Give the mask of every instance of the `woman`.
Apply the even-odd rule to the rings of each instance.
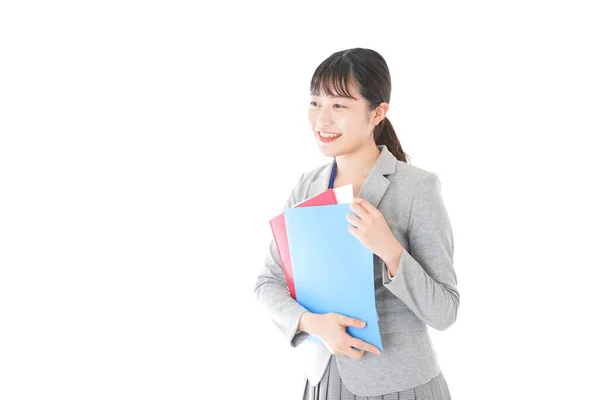
[[[319,337],[328,350],[323,366],[319,381],[312,383],[305,377],[304,399],[451,399],[449,389],[440,368],[427,326],[443,331],[455,322],[459,304],[456,274],[453,267],[453,237],[449,219],[441,194],[441,183],[436,174],[410,165],[387,116],[391,92],[391,82],[388,67],[381,55],[370,49],[355,48],[334,53],[319,65],[311,80],[311,94],[308,118],[320,152],[334,160],[303,174],[290,194],[285,206],[290,207],[329,188],[352,184],[355,198],[350,207],[353,212],[348,214],[349,232],[374,254],[376,301],[383,351],[348,334],[346,326],[362,327],[361,321],[337,313],[317,314],[310,312],[289,295],[276,246],[271,242],[265,265],[257,279],[255,293],[271,319],[293,347],[297,347],[311,334]]]

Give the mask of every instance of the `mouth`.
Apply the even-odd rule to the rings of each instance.
[[[332,132],[318,131],[319,136],[323,138],[335,138],[341,136],[341,134],[336,132]]]
[[[326,132],[318,131],[318,138],[320,143],[329,143],[334,141],[338,139],[341,135],[340,133],[330,132]]]

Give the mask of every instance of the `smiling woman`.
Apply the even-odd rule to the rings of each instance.
[[[304,396],[305,400],[387,399],[444,400],[452,398],[428,332],[428,326],[444,331],[456,321],[459,302],[456,274],[453,267],[454,242],[449,219],[441,194],[441,183],[435,173],[410,165],[387,115],[391,91],[391,81],[387,64],[380,54],[371,49],[355,48],[334,53],[318,66],[311,80],[308,120],[320,152],[334,161],[303,173],[287,199],[286,208],[327,190],[351,183],[356,198],[352,204],[348,230],[374,255],[374,289],[383,351],[379,352],[371,344],[359,342],[346,331],[347,326],[363,327],[357,319],[334,312],[323,314],[313,313],[290,296],[276,244],[271,242],[265,265],[258,277],[254,290],[258,299],[292,347],[308,352]],[[305,340],[310,335],[320,337],[322,344]]]
[[[335,142],[335,146],[321,146],[320,151],[327,156],[351,153],[362,146],[368,140],[385,145],[398,160],[406,162],[407,158],[398,139],[391,123],[386,116],[391,95],[391,80],[385,60],[374,50],[357,48],[338,52],[333,54],[319,65],[312,76],[310,87],[310,105],[308,111],[308,119],[320,145]],[[341,140],[333,140],[329,134],[341,135]],[[341,156],[341,171],[346,161]]]

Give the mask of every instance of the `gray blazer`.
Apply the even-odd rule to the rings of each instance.
[[[367,200],[381,212],[396,238],[404,248],[401,254],[397,276],[389,280],[387,267],[379,257],[374,255],[374,284],[383,350],[380,356],[365,351],[360,361],[344,355],[334,355],[342,381],[352,393],[361,396],[372,396],[405,390],[428,382],[440,372],[436,354],[428,332],[428,326],[440,331],[447,329],[456,321],[459,304],[456,274],[453,267],[453,236],[448,214],[443,202],[440,180],[436,174],[397,160],[385,145],[378,145],[381,154],[363,184],[358,196]],[[264,306],[270,318],[292,347],[298,347],[309,334],[297,331],[300,316],[308,310],[290,296],[275,243],[271,241],[264,266],[258,275],[254,291],[260,304]],[[327,190],[334,160],[302,175],[288,197],[285,208]]]

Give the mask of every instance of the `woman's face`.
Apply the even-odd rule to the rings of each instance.
[[[308,113],[308,118],[320,150],[323,155],[331,157],[352,152],[373,140],[372,133],[374,128],[373,121],[376,111],[369,112],[368,103],[357,91],[353,84],[349,84],[349,92],[356,100],[344,97],[329,97],[323,93],[319,96],[311,95]],[[334,138],[321,136],[321,132],[325,135],[332,133],[341,135]]]

